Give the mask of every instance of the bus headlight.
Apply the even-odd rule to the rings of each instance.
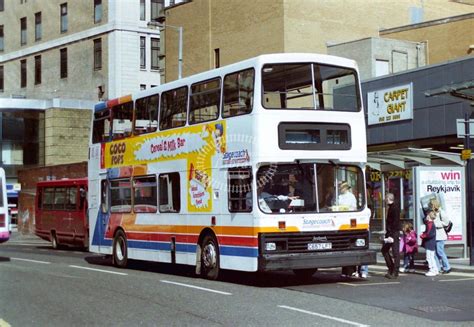
[[[366,243],[365,239],[357,239],[355,243],[356,246],[359,247],[363,247],[367,244]]]
[[[265,243],[265,250],[268,251],[275,251],[276,249],[276,243],[274,242],[269,242]]]

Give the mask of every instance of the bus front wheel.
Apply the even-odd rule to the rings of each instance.
[[[216,239],[211,235],[206,235],[203,240],[201,244],[202,251],[201,252],[201,275],[205,278],[212,280],[217,280],[219,273],[219,254],[218,245]]]
[[[128,257],[127,250],[127,242],[125,234],[122,230],[119,230],[116,234],[114,238],[113,247],[113,264],[117,267],[121,268],[125,268],[127,264]]]

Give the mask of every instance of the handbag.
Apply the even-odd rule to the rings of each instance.
[[[453,224],[450,220],[447,226],[443,226],[444,229],[446,233],[449,233],[451,230],[453,226]]]

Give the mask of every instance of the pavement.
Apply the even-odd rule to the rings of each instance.
[[[474,272],[474,265],[471,267],[469,257],[465,258],[463,248],[462,246],[447,246],[445,250],[448,256],[449,261],[451,265],[452,271],[463,272]],[[41,239],[32,233],[28,232],[21,232],[13,229],[10,239],[6,244],[10,243],[15,244],[19,244],[38,245],[38,246],[51,244],[49,242]],[[427,269],[425,262],[425,254],[424,249],[420,247],[419,252],[415,257],[415,269]],[[380,251],[381,247],[381,243],[370,243],[370,249],[377,251],[377,266],[381,266],[385,267],[385,261]]]

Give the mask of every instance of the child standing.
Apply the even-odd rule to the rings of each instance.
[[[428,262],[429,270],[424,276],[432,277],[438,275],[439,271],[438,270],[438,266],[436,262],[435,254],[436,246],[436,228],[433,221],[436,219],[436,213],[432,209],[428,209],[426,218],[425,219],[425,223],[426,227],[425,231],[420,236],[422,239],[422,245],[426,250],[426,261]]]
[[[400,272],[415,272],[414,265],[414,255],[418,252],[417,235],[413,229],[413,225],[408,222],[403,225],[402,229],[403,233],[401,243],[403,244],[402,251],[401,251],[404,255],[404,262],[403,267],[400,268]]]

